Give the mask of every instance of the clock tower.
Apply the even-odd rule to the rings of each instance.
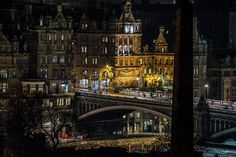
[[[116,38],[116,55],[119,56],[129,56],[137,54],[140,54],[141,50],[141,38],[142,34],[141,32],[142,30],[141,25],[141,20],[136,20],[133,15],[131,10],[132,8],[131,0],[125,0],[124,6],[123,7],[123,11],[119,19],[117,24],[117,28],[118,28],[115,36]]]
[[[139,78],[140,74],[140,66],[137,62],[139,57],[140,57],[141,51],[141,43],[142,29],[142,25],[141,20],[137,19],[135,19],[132,13],[132,7],[131,0],[125,0],[124,2],[123,11],[120,17],[117,21],[116,26],[116,31],[114,35],[116,40],[115,45],[115,74],[114,83],[116,87],[137,87],[138,83],[137,79]]]

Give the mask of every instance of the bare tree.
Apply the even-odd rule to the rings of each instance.
[[[73,117],[73,113],[70,111],[72,111],[71,106],[62,107],[55,105],[53,106],[48,106],[44,107],[44,111],[42,112],[41,121],[40,123],[42,131],[46,134],[47,138],[48,139],[53,150],[55,150],[58,146],[60,142],[60,134],[62,131],[63,127],[69,126],[67,125],[71,123]]]
[[[19,156],[30,156],[33,151],[35,151],[35,148],[40,146],[35,146],[38,141],[34,141],[37,133],[38,126],[40,121],[40,115],[41,110],[42,102],[40,97],[13,97],[15,98],[11,98],[7,107],[7,114],[8,112],[7,121],[8,130],[7,128],[8,139],[7,142],[10,149]]]

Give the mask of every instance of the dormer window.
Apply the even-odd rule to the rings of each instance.
[[[82,30],[87,29],[88,25],[87,23],[82,23]]]
[[[125,26],[125,33],[129,33],[129,26]]]
[[[164,48],[161,48],[161,52],[163,53],[165,51]]]
[[[108,37],[103,37],[102,40],[102,42],[106,42],[107,44],[108,40]]]
[[[48,40],[51,41],[51,35],[49,33],[48,38]]]
[[[131,34],[135,32],[134,25],[131,25],[129,22],[125,27],[125,31],[124,29],[125,33],[130,33]]]
[[[43,26],[43,19],[41,17],[40,22],[40,26]]]
[[[133,33],[134,31],[134,30],[133,26],[130,26],[130,33]]]
[[[0,78],[6,78],[4,79],[8,78],[8,74],[6,70],[1,70],[0,73]]]
[[[82,54],[83,53],[87,53],[87,46],[82,46],[81,49]]]

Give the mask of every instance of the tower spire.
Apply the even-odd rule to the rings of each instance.
[[[123,12],[120,18],[120,21],[123,22],[135,22],[135,20],[131,10],[132,10],[132,5],[131,0],[125,0],[125,2],[123,8]]]
[[[164,35],[165,31],[165,27],[164,26],[160,26],[159,30],[159,34],[156,42],[155,49],[156,52],[167,52],[168,50],[168,43],[167,43],[165,38]]]

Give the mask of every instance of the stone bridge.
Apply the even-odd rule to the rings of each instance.
[[[135,110],[146,111],[154,114],[155,115],[169,119],[171,119],[172,105],[171,99],[150,99],[152,98],[141,99],[134,97],[122,95],[100,95],[96,94],[79,92],[75,94],[75,102],[77,106],[78,116],[78,120],[97,114],[107,111],[116,110]],[[227,135],[236,133],[236,102],[231,102],[215,100],[199,100],[199,98],[193,98],[194,108],[194,126],[195,134],[196,138],[200,139],[209,140],[216,140],[221,138]]]

